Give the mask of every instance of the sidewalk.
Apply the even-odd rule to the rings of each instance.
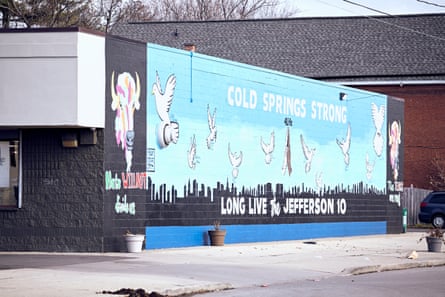
[[[213,247],[205,246],[188,248],[149,250],[134,254],[126,253],[72,253],[0,252],[0,290],[3,296],[38,296],[84,297],[117,296],[97,293],[104,291],[114,291],[124,288],[144,288],[147,292],[155,291],[163,295],[176,296],[186,293],[252,286],[266,286],[273,283],[300,280],[317,280],[338,275],[369,273],[389,270],[431,266],[445,265],[445,253],[435,253],[427,252],[426,241],[416,242],[425,233],[417,232],[410,232],[405,234],[316,239],[310,240],[226,245],[222,247]],[[416,251],[418,256],[415,260],[406,258],[412,251]]]

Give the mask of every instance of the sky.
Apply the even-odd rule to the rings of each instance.
[[[407,14],[438,13],[445,13],[445,0],[361,0],[354,0],[350,1],[340,0],[286,0],[287,4],[300,11],[294,17],[307,17],[330,16],[349,16],[380,15],[384,15],[377,12],[360,6],[358,5],[366,6],[375,10],[381,11],[385,13],[394,15]],[[359,5],[352,4],[351,2],[355,3]]]

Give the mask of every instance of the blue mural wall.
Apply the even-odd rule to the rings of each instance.
[[[386,126],[387,99],[385,95],[346,88],[240,64],[176,50],[150,46],[148,50],[148,85],[153,85],[154,94],[148,98],[147,129],[147,148],[154,152],[154,158],[146,160],[153,183],[167,183],[168,187],[173,186],[181,192],[190,179],[208,186],[215,186],[217,181],[224,183],[228,180],[239,188],[256,188],[258,184],[282,184],[286,188],[295,185],[303,186],[309,191],[322,192],[337,187],[350,188],[360,183],[378,192],[384,192],[386,188],[386,178],[385,174],[386,166],[386,135],[382,131]],[[346,100],[339,100],[340,93],[346,93]]]
[[[132,156],[137,160],[145,159],[145,172],[128,165],[128,154],[122,154],[120,169],[108,170],[108,182],[119,182],[121,186],[107,189],[111,196],[121,206],[125,204],[131,211],[115,212],[111,221],[120,231],[123,227],[122,221],[126,220],[128,226],[144,224],[146,234],[146,248],[178,247],[208,244],[207,232],[216,219],[227,231],[226,243],[264,241],[396,232],[401,228],[399,193],[395,187],[390,199],[388,188],[391,178],[386,176],[389,169],[388,117],[391,112],[386,95],[321,82],[185,51],[155,45],[146,44],[146,80],[140,83],[146,97],[140,97],[140,107],[135,127],[146,127],[144,133],[138,132],[135,143],[145,140],[145,157],[140,154]],[[394,122],[403,125],[403,102],[392,105]],[[144,124],[137,123],[145,110]],[[397,175],[398,181],[402,181],[403,169]],[[116,112],[109,109],[110,118]],[[398,157],[404,153],[398,149]]]

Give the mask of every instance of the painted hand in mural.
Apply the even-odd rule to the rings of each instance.
[[[140,109],[140,103],[139,99],[140,95],[140,80],[137,72],[136,74],[136,83],[130,73],[126,72],[119,74],[116,86],[114,86],[114,72],[113,70],[111,80],[111,88],[112,102],[111,107],[113,111],[116,111],[115,124],[115,129],[116,143],[121,146],[125,153],[126,167],[127,172],[131,171],[135,133],[134,128],[134,111]]]
[[[394,181],[397,181],[398,176],[399,158],[399,145],[401,142],[401,126],[400,122],[393,121],[389,129],[389,140],[388,144],[390,147],[390,161],[391,167],[393,171],[393,175]]]
[[[241,165],[243,157],[243,154],[241,150],[239,153],[235,152],[232,152],[230,146],[230,142],[228,145],[228,154],[230,162],[233,168],[232,171],[232,176],[235,180],[238,176],[238,172],[239,173],[238,167]]]
[[[348,167],[350,159],[349,153],[351,141],[351,126],[349,122],[348,124],[346,136],[343,140],[336,139],[336,141],[341,150],[344,157],[344,162]]]
[[[272,160],[272,154],[274,150],[275,144],[275,135],[273,130],[270,135],[270,140],[268,144],[265,143],[261,136],[260,141],[261,147],[265,155],[265,162],[266,164],[270,164]]]
[[[153,85],[152,89],[152,93],[155,97],[156,107],[158,115],[162,122],[158,125],[157,132],[157,137],[158,143],[162,149],[167,146],[172,142],[176,144],[178,140],[179,136],[179,125],[176,121],[171,121],[170,118],[169,113],[173,98],[176,85],[176,75],[170,75],[167,80],[164,92],[162,89],[160,79],[157,71],[156,73],[156,81]]]
[[[303,154],[306,160],[305,169],[305,173],[307,173],[310,171],[311,167],[312,160],[314,155],[315,155],[315,148],[309,148],[305,142],[302,134],[300,134],[300,140],[303,152]]]
[[[207,145],[208,149],[211,149],[213,145],[216,141],[217,134],[217,130],[215,122],[216,118],[216,108],[215,108],[212,116],[210,113],[210,109],[208,104],[207,108],[208,124],[210,132],[207,138]]]
[[[372,116],[374,125],[376,130],[375,132],[373,144],[374,144],[374,148],[376,155],[380,157],[382,155],[383,149],[383,141],[382,129],[384,121],[385,113],[385,108],[382,104],[379,109],[376,104],[372,103],[371,102]]]

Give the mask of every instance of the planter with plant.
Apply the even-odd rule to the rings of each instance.
[[[222,229],[221,230],[220,222],[217,220],[215,220],[213,224],[214,228],[213,230],[209,230],[208,233],[210,240],[210,244],[213,246],[223,246],[224,244],[226,232],[226,230]]]
[[[143,247],[143,243],[145,238],[145,234],[134,234],[127,230],[124,235],[125,241],[126,241],[127,251],[131,253],[141,252]]]
[[[445,231],[444,231],[439,228],[434,228],[436,227],[432,228],[424,235],[419,239],[419,242],[426,238],[428,250],[430,252],[441,252],[442,246],[445,242],[444,233]]]

